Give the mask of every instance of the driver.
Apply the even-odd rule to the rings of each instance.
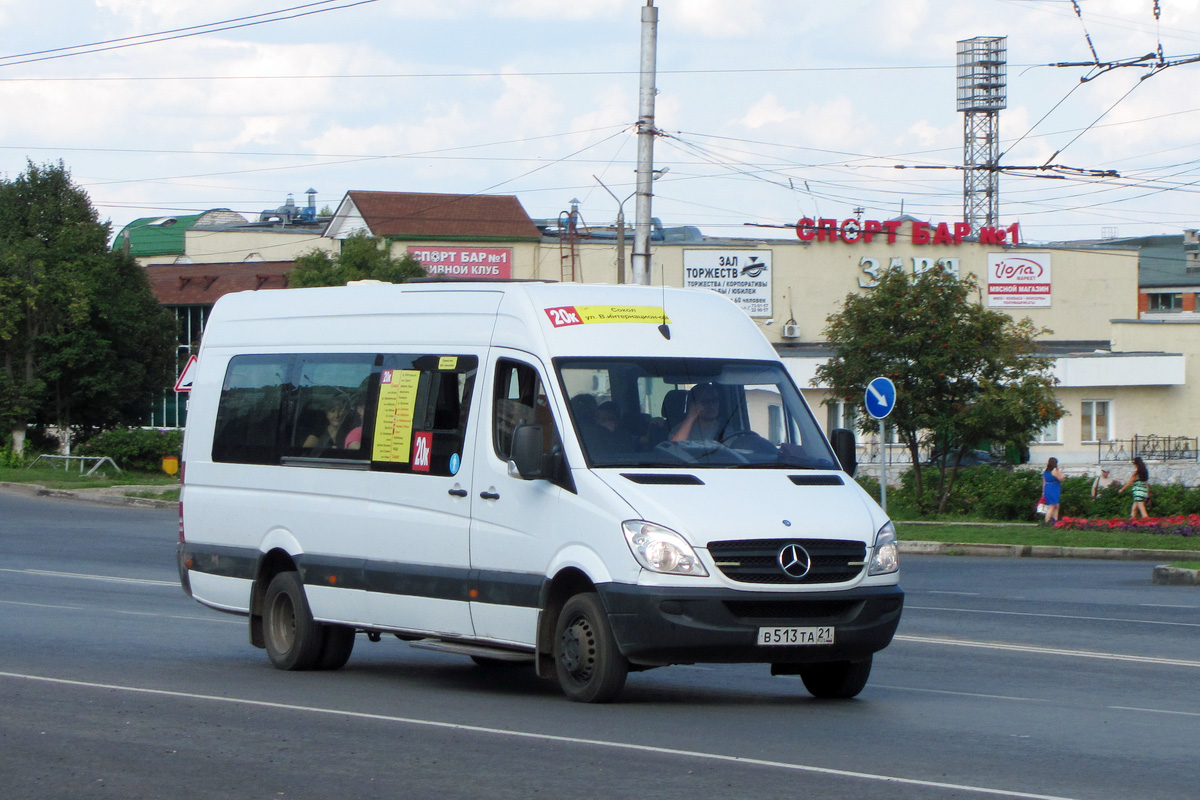
[[[671,442],[692,441],[715,441],[721,432],[722,426],[719,419],[720,405],[717,387],[711,383],[702,383],[696,385],[689,391],[686,416],[670,436]]]

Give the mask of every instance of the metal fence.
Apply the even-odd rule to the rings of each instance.
[[[1196,437],[1148,435],[1140,436],[1136,435],[1131,439],[1102,441],[1097,443],[1099,462],[1128,462],[1135,456],[1140,457],[1145,461],[1200,461],[1200,440]]]

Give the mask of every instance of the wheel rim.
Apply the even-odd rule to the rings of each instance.
[[[269,625],[272,639],[278,651],[282,653],[290,652],[295,639],[295,613],[290,599],[284,592],[276,597],[271,609]]]
[[[563,631],[560,646],[560,662],[570,678],[577,683],[586,683],[592,676],[595,663],[596,641],[592,625],[586,617],[579,616],[573,619]]]

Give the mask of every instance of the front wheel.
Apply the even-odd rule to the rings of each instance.
[[[873,660],[869,656],[865,661],[820,663],[804,666],[799,672],[807,690],[815,697],[823,699],[847,699],[857,696],[867,684]]]
[[[324,637],[323,627],[314,621],[298,573],[294,571],[280,572],[271,581],[264,597],[263,620],[264,643],[270,660],[276,668],[286,670],[307,670],[316,667],[321,656]]]
[[[609,622],[598,595],[594,593],[583,593],[571,597],[565,604],[558,618],[554,643],[554,656],[558,681],[568,699],[579,702],[598,703],[609,702],[618,696],[624,686],[630,664],[619,651]]]

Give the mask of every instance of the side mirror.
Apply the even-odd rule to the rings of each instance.
[[[524,424],[516,427],[513,434],[512,447],[509,465],[511,475],[515,467],[516,476],[526,480],[546,478],[543,454],[543,427],[535,424]]]
[[[838,428],[831,431],[830,440],[836,455],[843,469],[849,476],[854,477],[857,469],[856,439],[852,430],[842,428]]]

